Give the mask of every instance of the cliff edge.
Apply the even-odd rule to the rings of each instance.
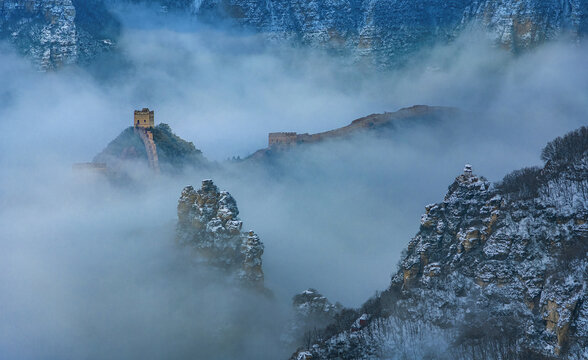
[[[314,338],[315,347],[302,349],[300,353],[312,354],[314,360],[337,357],[342,359],[397,358],[421,359],[427,356],[442,359],[580,359],[588,357],[588,127],[583,127],[547,144],[541,155],[546,165],[514,171],[496,185],[474,174],[470,165],[451,184],[443,201],[427,206],[421,219],[420,230],[410,242],[388,289],[370,300],[345,319],[340,319]],[[350,327],[363,313],[368,315],[367,325],[358,331]]]

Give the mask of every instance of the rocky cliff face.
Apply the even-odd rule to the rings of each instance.
[[[288,328],[283,337],[284,342],[290,345],[295,344],[304,343],[305,337],[308,338],[310,333],[316,329],[321,329],[335,321],[336,317],[343,309],[342,305],[338,303],[334,304],[332,303],[315,289],[310,288],[294,296],[292,300],[293,312],[294,316],[292,320],[289,324]]]
[[[158,2],[166,8],[194,13],[204,19],[230,19],[243,26],[265,34],[271,39],[287,39],[336,52],[351,55],[357,60],[384,66],[399,62],[422,47],[433,43],[450,41],[468,27],[480,27],[497,43],[516,52],[564,35],[577,39],[585,36],[588,31],[588,0],[511,0],[498,2],[490,0],[401,0],[397,1],[377,0],[199,0],[112,0],[112,2]],[[4,0],[0,2],[0,35],[18,46],[21,52],[31,57],[45,70],[64,64],[88,61],[113,46],[120,30],[119,22],[107,11],[103,0]]]
[[[0,5],[0,37],[8,40],[15,45],[20,52],[33,60],[38,67],[43,70],[53,69],[63,65],[81,62],[86,62],[101,52],[109,50],[113,45],[119,30],[119,24],[106,9],[101,0],[1,0]]]
[[[350,53],[360,59],[364,58],[377,64],[389,64],[394,59],[401,59],[423,46],[437,41],[445,42],[454,38],[469,26],[480,26],[498,43],[515,51],[531,47],[566,33],[576,38],[585,35],[588,29],[588,2],[584,0],[529,0],[525,1],[457,0],[403,0],[397,1],[375,0],[331,0],[325,1],[309,0],[202,0],[197,8],[194,3],[189,6],[204,17],[228,17],[242,25],[266,34],[271,37],[293,39],[308,44],[340,52]]]
[[[443,201],[426,207],[418,234],[410,241],[398,272],[393,276],[390,288],[365,304],[355,317],[364,312],[373,316],[366,327],[355,332],[350,329],[328,330],[316,339],[318,346],[311,352],[317,358],[332,358],[335,354],[345,359],[384,357],[422,358],[434,354],[434,358],[495,359],[565,358],[578,359],[588,357],[588,128],[583,128],[549,144],[542,153],[547,165],[542,168],[528,168],[509,174],[500,184],[492,184],[483,178],[473,174],[469,166],[455,179]]]
[[[201,260],[209,264],[223,269],[232,274],[243,283],[249,286],[263,288],[264,275],[262,268],[262,257],[264,246],[257,235],[252,231],[242,232],[242,222],[238,217],[239,213],[235,199],[226,191],[219,191],[211,180],[203,180],[201,189],[196,190],[191,186],[184,188],[178,203],[177,240],[179,244],[191,247]]]

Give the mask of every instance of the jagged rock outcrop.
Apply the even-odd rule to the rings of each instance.
[[[294,296],[292,302],[296,317],[301,321],[315,328],[318,323],[328,324],[343,307],[339,304],[333,304],[324,296],[315,289],[310,288]]]
[[[190,247],[195,250],[198,258],[209,264],[223,269],[232,274],[244,284],[255,287],[263,288],[264,275],[262,268],[262,255],[265,247],[257,235],[252,231],[242,233],[242,222],[238,217],[239,213],[235,199],[226,191],[219,191],[212,180],[203,180],[201,189],[195,190],[191,185],[184,188],[178,203],[178,220],[176,238],[179,244]]]
[[[264,250],[264,246],[259,237],[252,231],[248,231],[246,238],[242,242],[240,252],[242,256],[242,267],[239,273],[239,278],[249,284],[263,284],[264,276],[262,268],[262,255]]]
[[[284,337],[285,343],[294,344],[302,342],[305,336],[308,337],[310,332],[314,330],[323,328],[333,322],[343,308],[339,303],[333,304],[324,296],[315,289],[310,288],[294,296],[292,300],[292,305],[294,313],[294,317],[290,323]]]
[[[410,243],[389,289],[366,303],[355,315],[364,312],[372,316],[367,327],[355,333],[349,328],[323,333],[316,349],[304,349],[322,360],[336,355],[343,359],[392,357],[404,354],[405,358],[421,358],[432,354],[403,348],[403,343],[410,343],[417,335],[435,339],[434,358],[471,358],[473,352],[486,359],[528,358],[585,358],[588,353],[588,128],[584,127],[552,142],[543,151],[544,167],[523,169],[506,176],[502,183],[492,184],[482,177],[473,174],[470,166],[466,166],[464,173],[456,178],[442,202],[429,205],[421,219],[420,230]],[[433,342],[421,339],[422,346]]]
[[[0,38],[8,39],[23,54],[32,59],[40,69],[45,70],[57,68],[64,65],[89,61],[99,53],[110,50],[113,46],[120,30],[120,24],[107,10],[102,0],[2,0],[0,4]]]
[[[403,58],[428,44],[450,41],[471,25],[481,27],[499,44],[516,51],[528,48],[565,34],[577,38],[582,37],[588,32],[588,2],[584,0],[533,0],[521,1],[511,0],[498,2],[490,0],[402,0],[398,1],[376,0],[330,0],[326,1],[310,0],[203,0],[198,7],[190,3],[189,8],[204,17],[229,18],[246,27],[251,28],[275,38],[293,39],[310,45],[353,54],[357,57],[369,59],[377,64],[387,64]]]

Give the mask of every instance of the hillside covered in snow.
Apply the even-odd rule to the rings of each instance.
[[[450,186],[443,201],[428,205],[421,219],[420,231],[410,240],[389,288],[369,300],[358,310],[341,312],[325,330],[312,332],[312,340],[293,357],[320,359],[370,359],[374,358],[405,359],[439,358],[452,359],[585,359],[588,354],[588,128],[583,127],[547,144],[542,153],[545,166],[517,170],[506,176],[500,183],[494,184],[475,174],[469,164]],[[358,326],[359,319],[364,319],[363,325]]]
[[[131,3],[160,5],[162,14],[172,13],[192,16],[216,26],[230,24],[260,33],[272,40],[288,41],[326,50],[333,53],[349,55],[354,61],[385,67],[404,62],[419,51],[433,44],[450,42],[468,30],[477,29],[498,45],[517,53],[533,48],[544,42],[561,38],[582,39],[588,31],[588,0],[555,1],[532,0],[528,1],[421,0],[417,1],[351,0],[308,1],[264,0],[205,0],[199,1],[177,0],[42,0],[27,1],[7,0],[0,3],[0,37],[8,40],[22,53],[33,59],[41,69],[53,69],[66,64],[91,62],[95,58],[116,48],[121,32],[121,23],[109,8]]]

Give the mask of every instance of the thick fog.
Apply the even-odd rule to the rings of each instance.
[[[447,188],[468,162],[476,173],[495,181],[516,168],[539,164],[539,152],[547,141],[585,124],[588,93],[588,49],[585,44],[551,43],[517,57],[488,43],[483,35],[474,33],[416,55],[406,67],[384,71],[354,66],[349,59],[332,57],[317,50],[265,41],[263,36],[199,25],[193,18],[179,18],[136,7],[118,9],[125,28],[118,47],[119,59],[88,71],[73,67],[50,73],[39,73],[6,44],[0,44],[0,257],[0,351],[9,358],[285,358],[293,351],[278,341],[289,315],[290,297],[308,287],[315,287],[332,301],[355,307],[387,286],[403,249],[419,227],[420,215],[428,203],[442,201]],[[184,185],[198,186],[203,178],[210,178],[236,198],[245,228],[257,231],[265,245],[264,266],[266,285],[276,296],[272,299],[239,289],[213,270],[193,263],[188,253],[173,244],[177,201]],[[71,172],[71,164],[90,160],[132,122],[132,110],[144,107],[154,108],[156,123],[163,122],[221,166],[214,170],[188,171],[182,174],[153,176],[138,164],[136,171],[144,179],[126,188]],[[388,137],[359,137],[352,140],[319,144],[286,154],[280,169],[223,162],[229,156],[246,156],[267,145],[267,132],[279,131],[316,132],[343,126],[360,116],[419,104],[460,107],[463,117],[401,129]]]

